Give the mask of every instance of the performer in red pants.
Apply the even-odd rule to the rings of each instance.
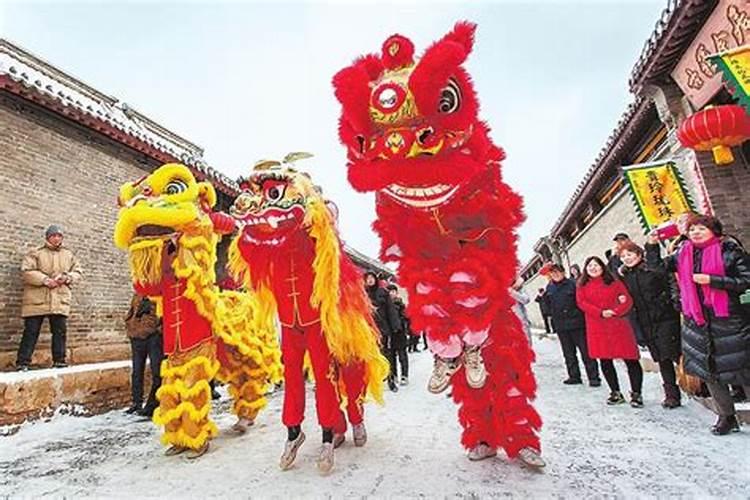
[[[288,437],[280,462],[282,470],[290,469],[305,438],[301,428],[305,407],[304,355],[308,351],[314,375],[316,406],[323,441],[317,462],[318,470],[325,475],[333,469],[335,446],[343,442],[347,423],[339,405],[346,398],[348,419],[352,423],[355,444],[364,445],[365,438],[362,405],[367,396],[382,402],[382,385],[388,371],[388,362],[382,355],[359,273],[343,250],[336,231],[334,216],[325,201],[308,176],[290,167],[290,161],[311,155],[291,154],[283,162],[269,161],[255,165],[251,178],[239,181],[243,192],[235,201],[231,212],[242,228],[230,247],[229,267],[235,278],[248,289],[254,291],[268,309],[262,313],[264,324],[272,323],[277,315],[282,326],[282,357],[286,384],[282,420],[287,429]]]

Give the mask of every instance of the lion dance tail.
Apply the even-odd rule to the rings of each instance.
[[[219,368],[215,353],[215,346],[208,341],[188,351],[176,352],[163,362],[161,367],[162,383],[157,395],[160,405],[154,413],[153,422],[165,428],[162,440],[164,444],[199,450],[218,432],[216,425],[209,418],[211,406],[211,392],[209,382],[216,374]]]

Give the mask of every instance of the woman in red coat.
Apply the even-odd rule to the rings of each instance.
[[[588,349],[590,357],[600,360],[602,370],[611,392],[606,404],[613,405],[624,403],[625,399],[620,391],[619,383],[613,360],[623,359],[627,367],[631,388],[631,406],[638,408],[644,406],[641,394],[643,375],[634,333],[628,320],[625,316],[632,307],[632,300],[624,284],[620,281],[615,279],[599,257],[593,256],[586,260],[582,274],[579,279],[576,296],[578,306],[584,312],[586,323]]]

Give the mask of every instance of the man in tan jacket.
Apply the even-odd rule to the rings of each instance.
[[[65,367],[67,317],[70,313],[71,291],[70,286],[80,281],[82,277],[82,272],[73,253],[62,245],[63,239],[62,229],[56,225],[50,225],[45,232],[46,241],[44,245],[29,252],[23,259],[21,267],[24,286],[22,309],[22,316],[24,320],[24,330],[16,361],[17,370],[22,371],[28,370],[44,318],[48,318],[52,335],[52,354],[54,367]]]

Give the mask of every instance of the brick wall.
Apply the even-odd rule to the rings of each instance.
[[[750,187],[750,166],[739,150],[734,148],[735,162],[725,166],[717,166],[714,162],[711,152],[705,153],[697,152],[696,156],[699,163],[715,214],[722,222],[726,232],[739,238],[746,248],[750,247],[750,197],[747,191]]]
[[[634,204],[630,198],[627,190],[624,190],[596,217],[578,238],[574,240],[567,250],[570,264],[577,264],[582,267],[586,258],[594,254],[604,259],[605,251],[613,247],[613,236],[618,232],[625,232],[637,243],[641,244],[645,241],[644,233],[637,214]]]
[[[116,200],[119,184],[143,176],[145,169],[153,169],[156,161],[32,104],[5,93],[0,93],[0,151],[0,228],[0,370],[12,363],[22,331],[20,263],[25,252],[43,243],[43,230],[51,223],[61,224],[65,230],[65,243],[78,257],[84,270],[84,282],[75,288],[67,342],[71,361],[76,362],[127,357],[128,349],[124,341],[123,315],[126,311],[131,291],[125,254],[117,250],[112,243],[112,232],[117,213]],[[45,323],[36,354],[36,361],[47,362],[50,336]]]

